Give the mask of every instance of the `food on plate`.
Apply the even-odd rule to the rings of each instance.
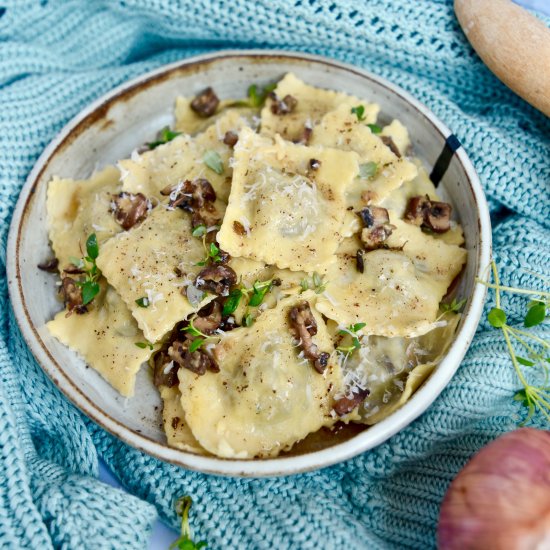
[[[164,403],[162,417],[168,445],[190,452],[243,459],[276,457],[313,433],[344,423],[375,424],[399,408],[438,366],[454,336],[463,303],[452,294],[467,258],[462,231],[449,205],[439,197],[420,161],[413,157],[407,129],[396,119],[385,125],[378,121],[379,106],[354,96],[310,86],[291,73],[274,85],[249,88],[247,100],[220,99],[211,87],[199,92],[195,98],[177,98],[174,129],[162,129],[156,139],[136,149],[131,155],[83,180],[53,178],[49,184],[47,202],[50,241],[55,257],[41,264],[41,269],[60,273],[59,292],[65,306],[47,326],[54,336],[78,353],[123,396],[133,396],[137,372],[144,363]]]

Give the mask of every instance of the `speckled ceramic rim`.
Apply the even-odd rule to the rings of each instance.
[[[168,78],[172,72],[210,64],[216,60],[231,58],[254,61],[269,60],[276,58],[316,62],[354,73],[368,81],[374,81],[402,98],[442,136],[442,143],[451,131],[423,105],[401,89],[382,78],[352,66],[317,56],[281,51],[245,50],[241,51],[226,51],[194,57],[165,66],[136,78],[116,88],[92,104],[71,120],[42,153],[24,185],[14,212],[8,240],[8,261],[7,268],[10,297],[22,334],[40,365],[61,391],[91,419],[124,442],[157,458],[190,469],[212,474],[250,477],[287,475],[318,469],[343,461],[380,444],[402,429],[423,413],[442,391],[455,373],[471,342],[481,315],[486,289],[483,285],[476,284],[464,315],[463,323],[448,353],[435,371],[407,404],[386,419],[344,442],[322,450],[301,455],[262,460],[231,460],[200,456],[168,447],[131,430],[98,408],[66,375],[63,368],[50,353],[30,320],[21,285],[19,247],[23,220],[29,200],[44,168],[65,142],[83,130],[82,124],[85,120],[105,112],[107,105],[118,98]],[[491,252],[491,231],[488,207],[477,173],[462,147],[455,153],[467,176],[478,211],[477,276],[483,276],[482,269],[489,264]]]

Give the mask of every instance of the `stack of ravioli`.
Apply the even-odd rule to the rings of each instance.
[[[216,208],[225,214],[216,238],[220,248],[231,255],[229,263],[244,287],[272,278],[279,281],[256,311],[252,326],[242,324],[243,306],[232,314],[238,327],[216,336],[209,345],[221,370],[200,375],[180,367],[177,386],[159,388],[164,404],[163,418],[168,444],[190,452],[245,459],[276,456],[323,428],[332,428],[337,422],[376,423],[402,405],[438,364],[452,338],[460,315],[440,310],[441,302],[466,261],[462,230],[456,222],[445,234],[428,233],[402,219],[410,197],[422,195],[438,201],[437,193],[420,163],[411,157],[408,132],[397,119],[374,134],[379,107],[360,98],[307,85],[292,74],[285,75],[261,109],[221,100],[213,116],[204,119],[191,109],[189,99],[177,98],[174,129],[182,134],[164,144],[106,168],[86,180],[54,179],[49,183],[47,205],[51,242],[61,270],[81,254],[88,235],[95,233],[99,246],[100,291],[86,313],[67,315],[63,310],[47,325],[53,335],[76,351],[122,395],[132,397],[137,373],[181,321],[191,317],[215,297],[206,293],[200,303],[190,303],[185,291],[203,268],[199,264],[204,258],[203,240],[192,235],[191,214],[179,208],[169,208],[163,190],[187,180],[207,179],[216,192]],[[289,310],[305,301],[309,304],[318,327],[312,342],[331,355],[324,373],[317,372],[305,357],[289,326]],[[355,265],[363,227],[357,212],[370,204],[387,209],[393,230],[383,247],[365,252],[362,273]],[[145,195],[154,206],[143,221],[126,231],[113,218],[112,199],[121,192]],[[369,395],[345,416],[335,414],[334,402],[362,390]],[[272,102],[290,95],[297,101],[293,111],[277,115]],[[353,326],[360,347],[344,352],[337,350]],[[215,151],[223,167],[216,172],[204,162],[205,151]],[[223,142],[227,131],[239,136],[234,148]],[[323,280],[322,288],[306,288],[313,275]],[[377,166],[376,172],[365,178],[361,166]],[[381,136],[391,137],[394,147],[387,147]],[[146,296],[149,306],[141,308],[137,301]],[[304,145],[304,127],[310,133]]]

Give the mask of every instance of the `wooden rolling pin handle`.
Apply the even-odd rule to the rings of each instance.
[[[458,20],[468,40],[489,69],[505,84],[525,100],[550,117],[550,29],[541,21],[509,0],[454,0],[454,7]]]

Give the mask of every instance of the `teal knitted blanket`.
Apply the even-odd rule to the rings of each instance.
[[[175,527],[174,498],[188,493],[195,501],[192,517],[193,529],[214,548],[430,548],[435,546],[435,532],[440,502],[451,479],[476,450],[503,432],[514,429],[526,412],[512,397],[520,387],[500,336],[483,320],[471,348],[451,384],[424,415],[385,444],[348,462],[317,472],[279,479],[241,480],[202,475],[159,462],[111,437],[69,404],[42,372],[23,342],[8,301],[5,268],[7,231],[18,192],[42,149],[72,116],[94,99],[133,76],[184,57],[221,48],[262,47],[291,49],[326,55],[364,67],[399,84],[431,108],[460,139],[477,168],[490,202],[493,217],[495,254],[504,284],[541,287],[531,270],[550,278],[550,121],[510,92],[486,69],[469,46],[454,19],[451,0],[349,0],[219,0],[123,0],[118,1],[0,0],[0,380],[0,548],[144,548],[157,513]],[[134,497],[97,481],[98,457],[102,457]],[[525,300],[518,296],[504,299],[512,322],[520,323]],[[530,424],[544,425],[537,416]]]

